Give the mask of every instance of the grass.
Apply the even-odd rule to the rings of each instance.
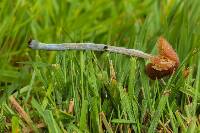
[[[113,132],[168,132],[200,132],[200,121],[199,117],[200,109],[199,103],[200,99],[200,55],[199,51],[200,35],[200,0],[147,0],[143,1],[121,0],[97,0],[93,1],[87,0],[47,1],[37,0],[27,1],[19,0],[15,2],[8,0],[1,0],[0,3],[0,54],[0,132],[13,132],[13,133],[29,131],[40,132]],[[157,80],[153,81],[148,78],[144,71],[147,62],[141,59],[137,58],[114,54],[86,51],[49,52],[47,51],[35,51],[28,48],[27,43],[30,37],[48,43],[53,42],[57,43],[66,42],[87,42],[102,43],[125,47],[138,49],[148,53],[156,54],[155,42],[160,35],[164,36],[172,45],[176,50],[179,56],[181,63],[176,73],[170,77],[164,78],[163,81]],[[26,122],[26,116],[23,116],[9,100],[12,95],[31,120],[32,124]],[[185,67],[189,67],[189,75],[185,78],[183,74]],[[72,107],[72,111],[68,110]]]

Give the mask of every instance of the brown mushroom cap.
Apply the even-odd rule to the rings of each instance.
[[[179,60],[178,56],[172,47],[167,40],[166,40],[162,37],[161,36],[158,40],[157,44],[158,44],[157,46],[159,54],[158,56],[155,56],[150,59],[150,63],[146,65],[146,72],[149,77],[154,80],[157,79],[159,79],[166,76],[170,75],[177,69],[179,64]]]

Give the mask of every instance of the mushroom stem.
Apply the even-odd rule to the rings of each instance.
[[[149,59],[154,56],[150,55],[152,54],[145,53],[142,51],[134,49],[130,49],[121,47],[111,46],[104,44],[86,43],[68,43],[54,44],[50,44],[44,43],[34,40],[30,40],[29,43],[29,47],[36,50],[46,50],[59,51],[76,50],[83,50],[100,51],[107,51],[112,53],[116,53],[125,55],[138,57],[146,59]]]

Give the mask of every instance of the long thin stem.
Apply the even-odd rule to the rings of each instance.
[[[152,57],[152,55],[150,54],[145,53],[139,50],[133,49],[127,49],[127,48],[111,46],[103,44],[87,43],[71,43],[53,44],[48,44],[40,42],[35,40],[31,40],[30,42],[29,40],[29,47],[33,49],[40,50],[53,50],[57,51],[72,50],[83,50],[100,51],[106,51],[114,53],[117,53],[125,55],[138,57],[146,59],[148,59]]]

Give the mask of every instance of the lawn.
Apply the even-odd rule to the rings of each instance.
[[[165,132],[170,133],[186,132],[191,133],[200,131],[200,44],[200,0],[92,0],[22,0],[0,0],[0,7],[0,122],[0,132],[50,132],[54,133],[67,132],[89,132],[93,133],[100,132],[129,132],[144,133]],[[158,53],[156,43],[160,35],[168,40],[179,56],[180,63],[178,69],[170,76],[163,77],[162,79],[151,80],[145,72],[145,66],[150,61],[140,58],[127,56],[119,54],[106,52],[82,51],[71,50],[69,51],[56,51],[34,50],[28,47],[28,43],[31,38],[46,43],[83,42],[90,42],[141,50],[143,52],[155,55]]]

